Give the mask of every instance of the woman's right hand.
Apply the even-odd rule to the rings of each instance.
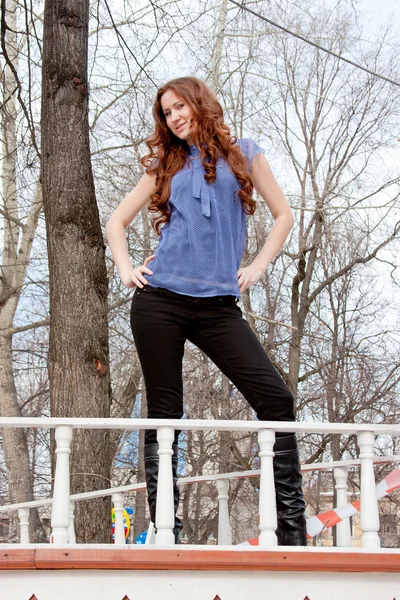
[[[138,287],[142,288],[149,283],[144,277],[143,274],[153,275],[153,272],[147,268],[147,264],[157,255],[153,254],[145,259],[144,264],[134,269],[126,275],[121,275],[121,281],[124,286],[128,288]]]

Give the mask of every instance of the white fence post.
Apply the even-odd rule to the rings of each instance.
[[[258,441],[260,448],[259,454],[261,463],[259,505],[259,526],[260,530],[259,539],[259,546],[264,547],[277,546],[277,541],[276,533],[277,525],[275,490],[273,467],[273,455],[274,457],[273,447],[275,440],[275,431],[266,429],[260,431],[258,435]]]
[[[374,442],[374,432],[370,431],[358,432],[358,445],[360,449],[361,471],[360,504],[360,523],[362,531],[362,547],[367,548],[380,548],[380,540],[378,535],[379,527],[379,519],[378,504],[375,487],[374,467],[373,462],[374,454],[373,450]]]
[[[172,445],[174,438],[174,429],[170,427],[164,426],[157,429],[157,438],[159,446],[159,467],[157,491],[156,512],[156,528],[155,545],[174,545],[175,541],[173,530],[175,522],[172,471],[172,456],[173,454]]]
[[[76,542],[75,528],[74,517],[75,503],[74,501],[70,501],[70,522],[68,530],[68,536],[69,544],[75,544]]]
[[[19,508],[18,513],[20,529],[20,544],[30,544],[29,533],[29,516],[30,512],[29,508]]]
[[[144,545],[154,545],[155,543],[155,527],[152,521],[150,521],[146,537],[146,540]]]
[[[216,485],[218,492],[219,511],[218,516],[218,545],[232,545],[232,539],[229,515],[228,501],[229,497],[229,479],[216,479]]]
[[[57,426],[55,429],[56,451],[56,462],[54,486],[51,522],[52,529],[51,540],[55,545],[63,545],[68,543],[68,531],[70,520],[70,489],[69,456],[71,452],[70,446],[72,439],[72,434],[73,430],[72,426]]]
[[[335,467],[333,471],[334,475],[337,503],[338,507],[346,505],[348,502],[347,496],[348,484],[347,486],[348,471],[348,467]],[[349,518],[347,518],[337,524],[336,528],[337,542],[337,547],[352,547],[350,526],[350,522]]]
[[[125,544],[125,538],[123,518],[124,502],[124,493],[113,493],[112,496],[112,501],[114,505],[115,520],[114,535],[114,544]]]

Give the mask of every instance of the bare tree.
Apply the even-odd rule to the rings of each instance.
[[[53,416],[87,416],[110,417],[110,388],[107,316],[107,279],[103,241],[95,195],[90,158],[89,138],[87,69],[89,1],[58,2],[47,0],[45,4],[44,27],[42,117],[42,182],[47,234],[50,280],[50,339],[49,360],[51,411]],[[108,432],[103,430],[75,431],[71,457],[71,486],[74,493],[88,491],[109,485],[111,461]],[[78,540],[82,542],[110,541],[110,501],[100,499],[87,507],[85,502],[77,504],[76,520]]]
[[[3,206],[0,210],[4,224],[4,235],[0,283],[0,415],[18,417],[22,416],[13,374],[12,349],[13,324],[16,311],[21,294],[40,211],[42,207],[41,186],[37,183],[35,196],[24,224],[20,219],[17,197],[17,97],[16,90],[20,85],[18,77],[17,20],[17,3],[13,0],[8,0],[2,7],[2,16],[1,38],[3,53],[6,59],[3,74],[3,100],[1,108],[2,130],[2,171],[1,175]],[[9,496],[12,503],[22,502],[34,499],[32,474],[25,430],[19,429],[3,429],[2,436],[8,478]],[[36,509],[31,511],[30,528],[31,539],[45,542],[45,535]]]
[[[385,323],[385,300],[362,285],[378,277],[377,259],[397,265],[384,249],[392,249],[396,239],[397,176],[386,157],[399,107],[395,91],[386,84],[356,71],[282,33],[225,1],[217,5],[206,1],[182,3],[175,0],[141,5],[125,0],[123,15],[112,2],[100,4],[101,11],[93,10],[88,45],[90,72],[89,136],[101,226],[141,175],[139,158],[144,152],[143,142],[152,129],[151,106],[156,86],[183,72],[198,75],[211,84],[221,100],[233,135],[253,138],[261,144],[295,212],[297,225],[285,248],[269,267],[267,276],[242,296],[244,313],[277,368],[295,394],[299,418],[333,420],[398,419],[397,324],[389,329]],[[57,267],[52,273],[51,293],[58,303],[56,328],[73,313],[81,332],[96,319],[103,324],[105,285],[101,242],[88,162],[84,118],[87,107],[87,78],[82,68],[67,61],[47,89],[48,117],[43,119],[43,140],[48,139],[50,156],[42,155],[54,172],[47,178],[48,230],[59,239],[48,240],[50,257]],[[96,415],[105,408],[107,380],[91,361],[95,357],[109,368],[112,381],[111,416],[144,415],[145,400],[140,369],[129,327],[131,292],[121,285],[110,256],[106,255],[109,290],[108,317],[110,345],[109,362],[94,341],[85,355],[56,354],[55,336],[51,341],[51,358],[50,372],[59,383],[57,414],[67,407],[78,411],[77,401],[84,400],[84,411],[71,413]],[[40,317],[15,327],[11,321],[3,322],[3,332],[14,336],[14,347],[8,346],[8,365],[13,351],[17,406],[48,415],[48,383],[45,376],[47,327],[36,326],[48,323],[46,255],[39,222],[36,239],[41,278],[25,276],[24,297],[42,308]],[[335,53],[352,51],[394,77],[396,65],[384,41],[373,45],[368,57],[357,40],[353,11],[346,13],[346,2],[323,15],[317,0],[305,7],[268,7],[276,21],[294,26],[310,37],[327,39]],[[238,392],[198,350],[187,343],[184,362],[184,394],[187,418],[252,418],[252,412]],[[231,435],[207,435],[189,432],[180,437],[180,472],[202,474],[224,470],[245,470],[258,466],[255,436]],[[87,473],[86,440],[80,441],[82,463],[73,467],[73,481],[86,480],[80,491],[105,485],[107,476],[115,484],[139,481],[143,478],[139,435],[113,431],[109,438],[109,460],[114,457],[112,470],[97,471],[97,480],[76,473]],[[184,488],[181,507],[187,540],[201,542],[216,534],[216,489],[209,484]],[[235,542],[245,538],[241,518],[251,527],[257,527],[257,481],[232,483],[229,502],[235,521]],[[304,460],[311,462],[329,457],[356,456],[355,438],[305,436],[301,445]],[[154,251],[157,241],[144,211],[126,233],[133,264]],[[265,203],[259,199],[257,212],[249,221],[244,264],[250,262],[262,246],[272,222]],[[56,60],[63,54],[67,29],[81,49],[86,22],[76,10],[57,20],[60,45]],[[80,254],[98,268],[100,288],[92,296]],[[135,536],[146,527],[144,493],[135,498]],[[91,399],[71,391],[88,375],[99,384],[90,390]],[[31,464],[49,440],[30,436]],[[40,16],[28,19],[32,39],[41,39]],[[19,106],[27,123],[31,110],[14,83]],[[81,379],[72,381],[63,361],[74,360]],[[71,296],[89,299],[81,308],[65,300]],[[77,342],[76,328],[68,325],[72,348]],[[315,486],[310,484],[307,496],[316,507]],[[60,248],[65,248],[66,262],[53,260]],[[36,481],[46,480],[38,462]],[[27,158],[34,145],[32,140],[23,149]],[[71,166],[63,170],[61,152]],[[85,312],[94,297],[94,313]],[[71,279],[81,274],[80,287]],[[24,229],[11,219],[21,236]],[[99,345],[104,349],[105,339],[101,332]],[[86,184],[79,189],[76,176]],[[101,50],[107,47],[107,64]],[[90,403],[97,396],[99,407]],[[83,338],[90,344],[91,332]],[[379,311],[381,322],[372,317]],[[29,138],[34,127],[26,127]],[[62,129],[69,121],[72,130]]]

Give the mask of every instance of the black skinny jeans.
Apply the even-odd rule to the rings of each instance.
[[[204,352],[232,382],[243,395],[255,411],[259,420],[294,421],[294,403],[293,396],[272,364],[257,337],[245,319],[233,296],[223,296],[208,298],[197,298],[174,293],[168,290],[147,286],[142,289],[137,287],[132,300],[131,313],[131,327],[143,373],[147,396],[148,418],[179,419],[183,414],[183,396],[182,363],[185,339],[189,340]],[[145,435],[145,444],[157,442],[156,430],[146,430]],[[179,431],[174,437],[177,444]]]

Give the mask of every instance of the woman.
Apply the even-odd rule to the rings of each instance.
[[[261,420],[294,421],[294,398],[272,365],[262,346],[237,306],[238,297],[251,285],[258,281],[281,248],[293,224],[292,212],[260,148],[252,140],[232,138],[223,118],[223,111],[213,92],[200,80],[190,77],[182,77],[169,82],[158,90],[153,109],[155,132],[147,142],[150,152],[141,160],[147,171],[107,222],[108,241],[123,285],[135,289],[131,312],[131,326],[144,377],[149,418],[181,418],[183,414],[182,381],[182,363],[185,339],[189,340],[206,353],[243,394]],[[279,545],[306,545],[306,534],[300,464],[295,434],[276,434],[274,467],[278,520],[277,536]],[[133,267],[128,254],[125,229],[145,206],[155,215],[152,223],[160,238],[156,253],[148,257],[141,266]],[[241,268],[246,232],[246,216],[254,213],[256,205],[252,198],[253,186],[265,201],[274,219],[274,224],[262,249],[250,265]],[[151,520],[155,523],[155,514],[158,461],[156,431],[150,430],[145,433],[145,468]],[[178,432],[176,432],[173,461],[175,513],[179,499],[176,481]],[[177,544],[182,524],[176,516],[174,533]]]

